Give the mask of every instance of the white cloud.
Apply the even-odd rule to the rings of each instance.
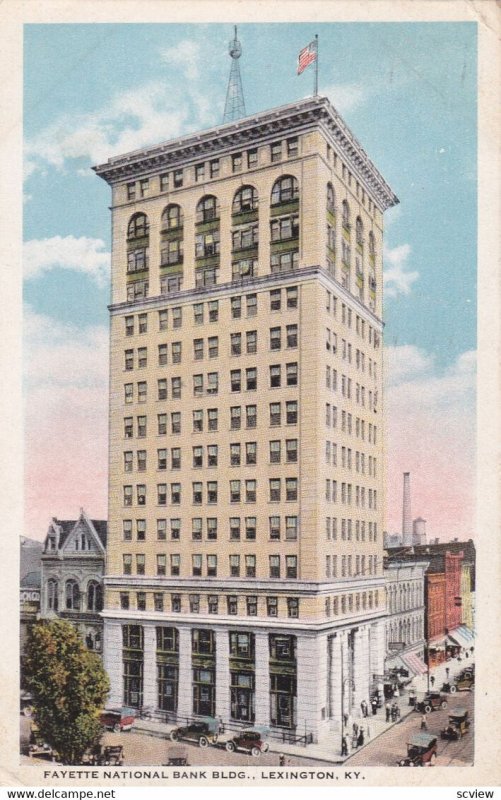
[[[116,95],[106,106],[92,113],[77,115],[63,114],[50,125],[25,143],[25,178],[47,166],[62,170],[73,162],[83,159],[89,164],[100,164],[112,156],[125,153],[177,137],[189,131],[211,126],[217,122],[217,105],[210,91],[200,91],[193,80],[181,80],[178,72],[174,81],[167,76],[162,80],[154,81]],[[179,65],[183,75],[187,71],[192,78],[195,67],[194,51],[192,47],[192,60],[185,61],[186,69]],[[79,162],[73,165],[79,175],[85,173],[85,167]],[[184,45],[189,50],[188,43]]]
[[[385,247],[384,254],[385,267],[383,276],[385,293],[386,297],[396,297],[401,294],[406,295],[410,293],[412,285],[419,277],[418,271],[407,271],[407,260],[411,252],[411,248],[409,244],[403,244],[392,249]]]
[[[428,372],[433,366],[434,358],[424,351],[412,345],[404,345],[396,347],[389,347],[385,349],[385,354],[387,385],[397,385],[409,380],[413,380]]]
[[[28,241],[24,246],[23,257],[24,273],[25,279],[33,279],[55,268],[80,272],[85,274],[102,286],[106,285],[109,273],[110,255],[106,250],[106,245],[102,240],[84,237],[77,238],[71,235],[65,237],[57,236],[45,239]]]
[[[161,51],[161,57],[166,63],[174,65],[182,69],[188,79],[195,82],[199,77],[199,65],[201,58],[200,45],[193,40],[186,39],[181,41],[176,45],[170,48]]]
[[[345,114],[355,110],[361,106],[367,101],[369,94],[366,87],[360,84],[353,83],[351,84],[332,84],[321,90],[322,94],[327,96],[335,107],[340,113]]]

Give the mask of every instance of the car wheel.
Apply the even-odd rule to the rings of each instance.
[[[121,728],[119,723],[115,723],[113,727],[113,732],[118,733],[120,732]]]
[[[199,739],[199,746],[202,748],[207,748],[209,743],[208,740],[205,736],[201,736]]]
[[[253,757],[257,757],[259,756],[261,751],[260,751],[258,747],[252,747],[251,752],[251,753]]]
[[[427,704],[424,708],[425,713],[431,713],[432,709],[432,706],[428,705]]]
[[[234,752],[236,748],[234,742],[232,741],[228,741],[225,746],[226,750],[229,752]]]
[[[172,730],[169,735],[170,740],[173,741],[177,741],[178,739],[178,734],[177,730]]]
[[[442,709],[446,709],[447,707],[447,701],[443,700],[445,701],[442,701],[441,706]]]
[[[456,693],[457,689],[458,688],[454,685],[451,685],[449,690],[451,694],[452,693]]]

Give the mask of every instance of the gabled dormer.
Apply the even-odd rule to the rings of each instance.
[[[75,555],[81,555],[104,556],[105,550],[105,542],[102,537],[102,523],[96,521],[92,521],[82,509],[80,509],[80,516],[71,529],[66,537],[64,542],[60,544],[61,551],[64,556]]]

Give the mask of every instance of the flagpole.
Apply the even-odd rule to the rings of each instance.
[[[315,35],[316,53],[315,66],[314,89],[314,97],[318,96],[318,40],[318,34]]]

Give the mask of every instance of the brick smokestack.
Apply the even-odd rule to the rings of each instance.
[[[402,528],[402,544],[405,546],[412,546],[413,542],[413,536],[411,510],[410,481],[410,473],[406,471],[403,475],[403,505]]]

